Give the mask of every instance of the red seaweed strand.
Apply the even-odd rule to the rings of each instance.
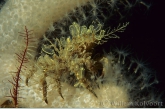
[[[11,90],[10,88],[10,94],[12,95],[7,97],[12,97],[12,98],[14,102],[14,107],[18,107],[18,98],[22,98],[20,97],[18,97],[20,84],[19,83],[20,79],[21,81],[20,74],[22,71],[22,69],[26,69],[27,68],[24,64],[29,62],[27,57],[26,56],[29,44],[29,40],[33,38],[29,38],[29,36],[33,33],[29,33],[31,32],[31,30],[29,31],[26,27],[25,25],[25,31],[24,33],[20,32],[19,31],[20,36],[24,37],[25,41],[25,47],[24,49],[21,53],[17,54],[19,53],[15,53],[17,57],[17,61],[19,62],[19,66],[17,67],[17,71],[15,77],[13,75],[13,82],[9,80],[9,82],[13,85],[13,89]]]

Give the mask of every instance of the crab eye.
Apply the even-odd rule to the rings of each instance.
[[[45,45],[43,45],[42,48],[42,52],[49,55],[53,55],[55,53],[53,49],[49,46]]]

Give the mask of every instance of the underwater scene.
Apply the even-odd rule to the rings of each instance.
[[[165,96],[164,91],[165,78],[164,70],[165,54],[163,51],[165,38],[164,31],[165,17],[163,17],[163,5],[165,1],[143,0],[1,0],[0,3],[0,85],[0,107],[3,108],[150,108],[160,108],[164,107]]]

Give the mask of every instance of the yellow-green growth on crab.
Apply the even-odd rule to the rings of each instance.
[[[101,65],[101,61],[100,63],[99,60],[95,60],[91,58],[92,56],[92,50],[95,46],[96,45],[101,44],[105,42],[107,38],[117,38],[119,37],[113,33],[118,32],[122,32],[128,24],[128,23],[124,24],[121,26],[119,25],[116,29],[110,30],[107,32],[103,29],[103,25],[98,22],[93,22],[93,24],[89,26],[89,28],[85,26],[80,26],[78,23],[74,22],[69,26],[69,30],[71,35],[66,38],[63,37],[52,40],[47,39],[48,44],[43,44],[42,47],[41,55],[38,59],[37,61],[37,65],[41,70],[41,71],[37,79],[40,79],[41,83],[45,82],[47,86],[49,82],[46,82],[46,78],[51,78],[48,80],[50,80],[54,81],[50,84],[54,84],[57,88],[58,92],[61,97],[61,98],[65,99],[65,96],[63,96],[61,82],[64,83],[64,82],[76,88],[80,88],[81,87],[88,90],[91,94],[97,98],[98,97],[94,90],[98,88],[100,83],[96,81],[96,75],[100,77],[100,76],[104,75],[104,71],[99,72],[101,71],[97,70],[102,68],[95,67],[99,64]],[[43,99],[44,99],[46,103],[48,103],[47,98],[47,89],[45,89],[46,85],[40,84],[42,85],[43,93]],[[69,81],[68,78],[73,78]]]

